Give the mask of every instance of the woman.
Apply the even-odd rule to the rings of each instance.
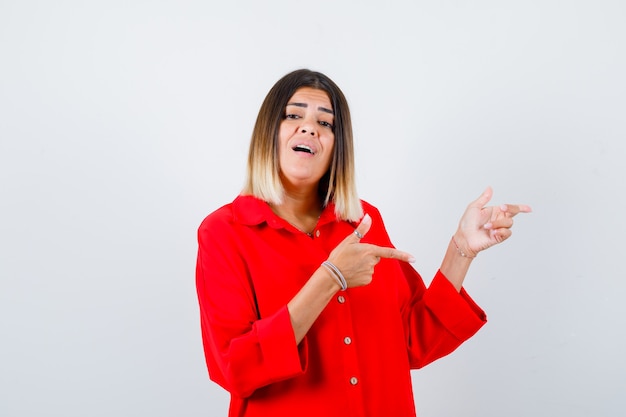
[[[263,102],[252,135],[245,188],[235,200],[207,216],[198,230],[197,284],[204,347],[210,378],[231,393],[230,416],[415,416],[410,369],[419,368],[453,351],[486,323],[486,317],[461,286],[475,254],[510,237],[514,214],[531,211],[527,205],[485,206],[492,196],[489,188],[467,208],[448,247],[439,270],[428,288],[410,264],[412,256],[393,247],[376,207],[357,199],[350,113],[344,95],[331,79],[317,72],[300,70],[287,74],[274,85]]]

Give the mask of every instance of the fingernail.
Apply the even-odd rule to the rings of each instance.
[[[489,222],[487,223],[482,227],[485,229],[491,229],[492,225],[492,224],[493,223]]]
[[[410,256],[407,260],[408,263],[413,263],[415,262],[415,258],[412,256]]]
[[[507,211],[508,207],[507,209],[507,205],[504,204],[500,206],[500,209],[503,211]]]

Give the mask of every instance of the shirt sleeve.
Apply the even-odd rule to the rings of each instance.
[[[411,300],[407,305],[404,312],[407,340],[411,368],[420,368],[452,352],[464,342],[476,333],[487,321],[485,313],[471,298],[463,288],[459,293],[446,277],[439,270],[427,289],[419,275],[408,263],[401,266],[412,292]]]
[[[287,306],[266,317],[260,317],[256,307],[254,289],[235,233],[230,225],[219,222],[205,220],[198,231],[199,246],[196,270],[196,282],[200,311],[203,344],[210,378],[232,394],[244,398],[249,396],[258,388],[302,374],[306,370],[307,338],[297,346]]]

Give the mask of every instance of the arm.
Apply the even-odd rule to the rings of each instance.
[[[439,271],[427,290],[420,279],[408,265],[402,265],[407,280],[412,287],[413,299],[407,311],[407,322],[408,345],[412,367],[421,367],[453,351],[462,343],[473,335],[486,321],[486,316],[462,288],[464,280],[472,261],[476,257],[477,253],[503,241],[510,237],[515,214],[530,212],[531,208],[525,205],[504,205],[497,207],[485,207],[492,195],[492,189],[488,187],[482,195],[468,206],[460,221],[458,228],[448,246]]]
[[[304,338],[306,334],[333,296],[340,288],[339,284],[334,279],[327,270],[320,266],[303,287],[288,304],[288,309],[296,343],[299,344]]]
[[[212,220],[200,227],[198,234],[199,246],[196,273],[196,281],[200,312],[203,343],[207,365],[211,379],[236,396],[244,398],[250,395],[257,389],[266,385],[302,374],[307,366],[307,344],[296,345],[287,307],[279,309],[264,317],[260,317],[256,305],[255,293],[248,273],[248,269],[237,234],[225,222]]]
[[[402,311],[404,322],[411,368],[421,368],[434,361],[452,352],[464,342],[476,333],[487,321],[485,313],[462,288],[459,292],[441,271],[438,271],[427,289],[420,276],[409,264],[401,265],[406,280],[411,290],[411,298]]]

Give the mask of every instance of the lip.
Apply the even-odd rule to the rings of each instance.
[[[290,144],[290,148],[295,152],[299,153],[303,153],[306,155],[314,156],[318,153],[319,149],[317,147],[313,142],[305,140],[295,140]],[[296,151],[297,146],[298,147],[303,147],[308,149],[312,152],[310,153],[303,152],[299,151]]]

